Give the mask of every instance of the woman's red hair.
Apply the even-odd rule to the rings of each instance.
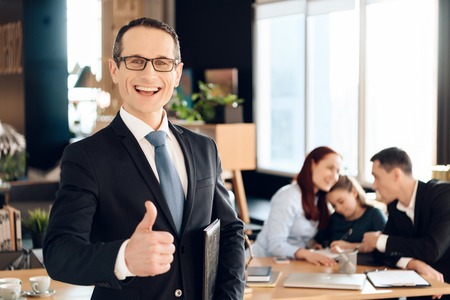
[[[306,157],[302,167],[295,179],[299,185],[302,193],[302,205],[305,213],[305,217],[310,220],[319,221],[319,229],[323,229],[327,227],[329,222],[330,212],[327,205],[325,197],[325,192],[319,190],[317,207],[314,202],[315,196],[314,189],[314,185],[312,177],[312,163],[315,162],[316,164],[329,154],[337,154],[337,152],[326,146],[322,146],[316,148],[309,153]]]

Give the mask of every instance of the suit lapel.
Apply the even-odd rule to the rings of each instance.
[[[177,232],[170,210],[166,201],[159,183],[139,144],[131,132],[126,126],[119,114],[118,114],[111,124],[112,128],[116,135],[122,137],[121,141],[125,148],[128,152],[135,165],[148,187],[150,194],[149,200],[155,203],[158,211],[158,217],[163,216],[170,225],[175,233]]]
[[[424,205],[424,200],[425,184],[419,180],[415,198],[414,217],[414,226],[416,234],[418,234],[420,229],[421,227],[422,229],[421,223],[423,222],[424,210],[428,210],[427,209]]]

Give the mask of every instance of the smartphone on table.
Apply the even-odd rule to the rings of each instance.
[[[274,257],[275,262],[279,264],[286,264],[290,263],[290,259],[287,257]]]

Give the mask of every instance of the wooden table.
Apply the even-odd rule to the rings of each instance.
[[[253,266],[258,266],[271,265],[274,271],[281,271],[282,274],[275,288],[252,288],[252,292],[244,297],[244,300],[271,300],[275,299],[290,300],[299,300],[306,299],[310,300],[345,299],[377,299],[396,298],[404,296],[416,296],[440,294],[450,294],[450,284],[438,282],[434,280],[428,280],[433,286],[425,288],[406,288],[376,289],[367,281],[362,291],[347,290],[325,289],[284,288],[282,284],[288,274],[294,272],[337,272],[337,267],[330,268],[314,266],[304,261],[291,261],[290,264],[275,264],[272,258],[254,258],[251,264]],[[77,286],[53,280],[51,282],[51,288],[57,292],[54,295],[43,299],[56,300],[89,300],[93,290],[93,286]],[[24,292],[30,290],[29,277],[40,275],[47,275],[46,269],[26,269],[28,270],[4,271],[0,271],[0,278],[7,277],[15,277],[21,279]],[[368,269],[374,269],[374,267],[362,266],[358,266],[358,272],[360,273]],[[36,299],[28,296],[27,300]]]
[[[22,298],[31,299],[68,300],[89,300],[92,294],[94,286],[81,286],[73,285],[53,280],[51,282],[50,289],[57,291],[54,295],[45,298],[27,297]],[[46,269],[23,269],[25,270],[4,271],[0,271],[0,278],[9,277],[13,277],[22,279],[22,287],[23,291],[30,291],[31,289],[30,285],[29,278],[33,276],[47,275]]]
[[[250,265],[253,266],[260,266],[271,265],[273,271],[282,271],[281,277],[278,281],[276,287],[270,288],[252,288],[250,293],[245,295],[245,300],[255,299],[256,300],[266,300],[281,299],[285,300],[304,299],[312,300],[341,299],[377,299],[396,298],[406,296],[418,296],[442,294],[450,294],[450,284],[440,282],[433,280],[428,280],[432,286],[424,288],[402,288],[378,289],[373,287],[369,281],[367,281],[362,291],[330,289],[286,288],[283,287],[283,282],[287,275],[294,272],[329,272],[338,273],[338,266],[330,268],[315,266],[304,261],[292,261],[288,264],[276,264],[272,258],[254,258]],[[377,267],[365,266],[357,266],[357,273],[362,273],[366,270],[373,270]]]

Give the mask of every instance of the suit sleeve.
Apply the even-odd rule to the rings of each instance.
[[[398,234],[398,230],[393,223],[388,221],[385,231],[389,236],[386,246],[386,255],[398,259],[401,257],[412,257],[423,261],[427,263],[433,263],[440,259],[450,246],[450,192],[449,185],[441,185],[435,187],[423,200],[424,204],[416,211],[415,220],[418,233],[410,237],[406,237]]]
[[[47,270],[50,276],[57,280],[80,285],[98,285],[106,287],[120,287],[119,282],[114,274],[114,267],[117,254],[123,240],[106,243],[90,243],[91,228],[97,205],[97,192],[96,175],[91,167],[88,157],[78,146],[74,144],[67,147],[63,154],[61,166],[61,186],[51,210],[50,220],[43,247],[44,261]]]

